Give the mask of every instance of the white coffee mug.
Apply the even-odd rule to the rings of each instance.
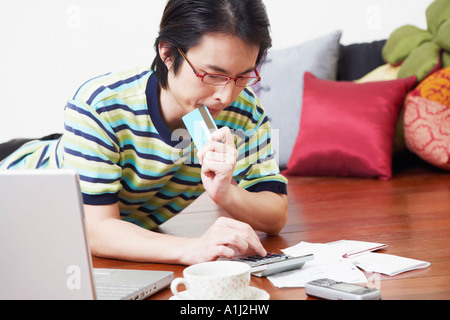
[[[248,293],[250,281],[250,266],[242,262],[228,261],[214,261],[197,264],[187,267],[183,272],[183,278],[177,278],[171,282],[171,289],[175,297],[182,299],[205,300],[240,300],[245,298]],[[178,289],[179,284],[184,284],[186,288],[186,292],[182,296]]]

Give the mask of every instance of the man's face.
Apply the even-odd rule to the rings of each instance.
[[[207,73],[222,75],[234,78],[241,77],[249,77],[254,69],[259,51],[258,47],[249,45],[245,43],[236,36],[215,34],[211,34],[204,36],[200,44],[190,49],[186,54],[189,60],[199,74],[203,75]],[[168,88],[182,110],[182,115],[186,114],[203,105],[207,106],[214,118],[224,109],[230,105],[237,98],[244,88],[236,86],[232,79],[227,85],[218,86],[206,84],[194,74],[193,70],[187,62],[184,60],[176,76],[171,68],[169,71],[168,80],[169,87]]]

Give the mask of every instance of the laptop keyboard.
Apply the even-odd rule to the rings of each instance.
[[[143,292],[139,296],[139,291],[141,288],[137,286],[127,285],[111,285],[97,284],[96,289],[97,299],[102,300],[116,300],[125,299],[129,297],[131,299],[141,299],[145,296]],[[132,296],[136,292],[136,296]]]

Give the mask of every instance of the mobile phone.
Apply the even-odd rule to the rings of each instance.
[[[258,255],[250,256],[240,256],[232,259],[232,261],[236,261],[243,262],[249,264],[251,268],[250,271],[252,275],[260,277],[264,277],[281,272],[288,271],[301,268],[304,264],[306,262],[314,258],[312,254],[296,257],[295,257],[280,253],[266,253],[268,254],[264,257]]]
[[[343,282],[336,281],[331,279],[324,278],[308,282],[305,286],[305,290],[307,295],[330,300],[381,300],[381,295],[379,289],[369,288],[364,286]]]

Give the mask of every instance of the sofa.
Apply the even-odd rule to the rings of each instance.
[[[305,176],[312,177],[331,176],[389,180],[393,178],[396,168],[425,163],[446,173],[450,168],[450,64],[446,56],[450,54],[450,0],[435,0],[426,11],[429,30],[421,30],[413,26],[401,27],[393,31],[390,38],[372,42],[344,45],[339,42],[343,32],[338,30],[300,45],[282,50],[270,51],[261,69],[262,80],[255,89],[267,113],[271,123],[274,154],[285,176]],[[422,49],[430,44],[439,47],[439,51]]]

